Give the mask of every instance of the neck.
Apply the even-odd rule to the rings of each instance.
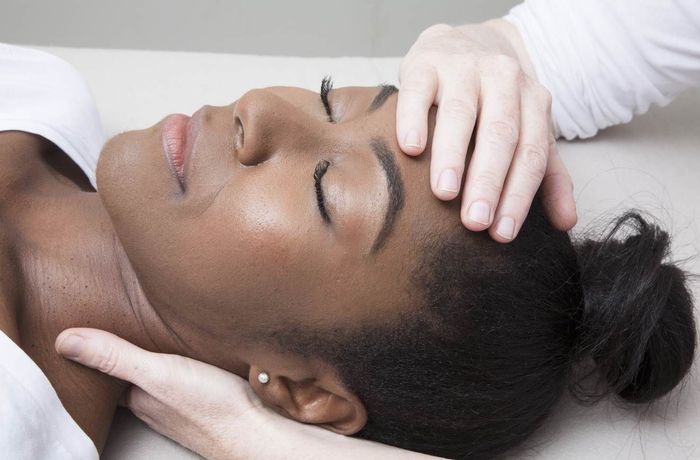
[[[125,387],[124,383],[65,360],[55,353],[53,344],[58,334],[68,327],[95,327],[114,333],[145,349],[162,352],[187,354],[179,339],[151,306],[144,294],[96,193],[73,192],[56,199],[54,203],[44,202],[37,210],[12,220],[18,223],[20,236],[15,247],[17,268],[21,274],[21,304],[17,320],[21,346],[40,367],[54,387],[65,408],[101,450],[107,435],[116,404]]]

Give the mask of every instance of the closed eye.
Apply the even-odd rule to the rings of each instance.
[[[327,115],[328,117],[328,121],[335,124],[335,119],[334,119],[329,101],[328,96],[333,86],[332,78],[329,76],[325,76],[321,82],[321,86],[319,94]]]
[[[326,160],[322,160],[317,163],[313,176],[316,194],[318,208],[322,218],[327,225],[331,225],[331,219],[326,207],[325,197],[322,186],[322,179],[328,169],[330,162]]]

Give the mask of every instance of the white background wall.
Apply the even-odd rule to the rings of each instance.
[[[505,14],[518,0],[302,0],[294,2],[279,0],[236,1],[230,0],[0,0],[0,41],[21,44],[79,47],[223,52],[277,55],[318,56],[399,56],[405,54],[421,30],[435,23],[459,24],[480,21]]]

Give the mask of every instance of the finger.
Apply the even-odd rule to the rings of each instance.
[[[230,458],[216,453],[214,449],[220,445],[208,441],[220,434],[230,435],[233,429],[232,425],[223,421],[223,430],[212,430],[211,428],[221,417],[215,414],[196,413],[200,408],[181,408],[178,399],[164,402],[138,387],[134,386],[127,394],[123,404],[139,419],[152,429],[164,436],[174,440],[185,447],[200,454],[205,458]],[[220,394],[221,398],[226,397]]]
[[[550,96],[546,90],[535,87],[523,93],[521,107],[521,129],[518,143],[506,180],[490,233],[495,240],[501,242],[508,242],[515,238],[527,216],[532,202],[543,179],[547,167],[550,148]]]
[[[144,387],[152,385],[157,376],[163,374],[159,361],[154,358],[154,354],[144,350],[112,334],[101,330],[86,328],[72,328],[64,331],[58,336],[55,342],[56,351],[65,357],[86,366],[122,380]]]
[[[491,68],[482,72],[481,85],[482,83],[481,106],[477,130],[475,148],[469,164],[462,203],[461,219],[465,226],[471,230],[478,231],[486,229],[491,225],[507,174],[518,142],[520,125],[520,73],[516,65],[495,65],[500,61],[495,61]]]
[[[431,152],[431,187],[436,197],[443,200],[451,200],[458,196],[461,186],[469,144],[476,120],[479,93],[478,80],[475,73],[470,70],[461,75],[454,73],[447,73],[440,76],[437,113]]]
[[[573,193],[573,182],[559,153],[553,137],[550,143],[550,149],[548,166],[543,179],[541,190],[541,195],[545,211],[552,225],[558,230],[567,231],[574,227],[577,221],[577,215],[576,206]]]
[[[152,420],[161,418],[162,414],[168,409],[162,403],[147,392],[136,386],[132,386],[124,395],[119,403],[123,406],[127,408],[138,418],[150,425]]]
[[[433,66],[410,64],[401,67],[400,79],[402,84],[398,95],[396,119],[396,128],[397,138],[400,148],[409,155],[418,155],[424,151],[427,138],[428,113],[435,99],[438,84]]]

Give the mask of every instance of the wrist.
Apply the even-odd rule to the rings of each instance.
[[[299,458],[309,459],[324,458],[324,456],[317,456],[316,451],[325,440],[325,436],[330,433],[315,427],[299,423],[284,417],[264,406],[257,406],[247,412],[239,431],[243,436],[237,436],[242,442],[237,443],[236,450],[237,456],[233,458],[243,458],[253,460],[266,458],[286,458],[290,459]]]

